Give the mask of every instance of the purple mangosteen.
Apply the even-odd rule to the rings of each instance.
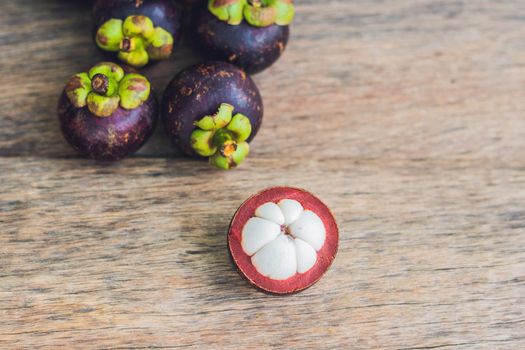
[[[222,169],[232,169],[242,162],[249,152],[249,142],[254,138],[261,125],[263,114],[263,103],[260,93],[253,81],[244,71],[233,65],[223,62],[206,62],[188,68],[176,75],[167,88],[165,92],[162,104],[162,111],[165,128],[175,146],[189,156],[209,158],[210,163]]]
[[[289,25],[292,21],[295,13],[293,0],[209,0],[207,8],[203,8],[196,16],[194,27],[195,38],[197,46],[207,58],[229,62],[242,68],[249,73],[257,73],[267,68],[277,61],[285,49],[289,36]]]
[[[58,114],[62,132],[64,136],[71,146],[84,156],[98,160],[119,160],[137,151],[148,139],[153,133],[158,116],[158,104],[151,89],[149,81],[142,75],[126,71],[118,65],[108,62],[103,62],[93,67],[87,72],[77,74],[71,77],[64,89],[58,104]]]
[[[180,37],[182,17],[182,12],[179,5],[170,0],[95,0],[93,7],[93,16],[95,27],[95,42],[100,49],[117,54],[118,58],[124,63],[137,68],[145,66],[152,61],[166,60],[172,53]]]

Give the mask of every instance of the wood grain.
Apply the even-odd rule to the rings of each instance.
[[[79,158],[60,136],[55,110],[57,99],[67,77],[102,59],[89,38],[89,7],[84,3],[61,0],[20,0],[0,3],[0,315],[0,349],[110,348],[189,348],[434,349],[525,349],[525,84],[525,5],[522,1],[412,0],[362,0],[300,1],[288,50],[275,67],[255,77],[266,103],[265,121],[248,161],[238,170],[225,173],[180,156],[171,148],[162,128],[136,156],[116,164],[99,164]],[[247,196],[268,186],[284,184],[306,188],[316,194],[332,208],[341,229],[340,250],[332,268],[318,284],[300,294],[283,298],[265,295],[251,288],[232,267],[226,249],[226,229],[235,210]],[[177,71],[200,59],[184,44],[171,61],[146,70],[159,94]]]

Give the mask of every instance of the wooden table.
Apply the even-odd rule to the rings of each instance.
[[[265,98],[266,116],[249,160],[238,170],[225,173],[177,155],[161,128],[137,155],[116,164],[100,164],[79,158],[60,136],[55,109],[58,96],[67,78],[102,59],[90,40],[89,6],[65,0],[0,1],[0,349],[75,348],[203,348],[420,349],[525,349],[525,4],[522,0],[496,1],[446,0],[362,0],[298,1],[292,39],[284,57],[272,68],[254,78]],[[285,184],[310,189],[332,208],[341,229],[340,250],[333,266],[313,288],[290,297],[268,296],[250,287],[233,268],[226,249],[226,233],[231,215],[246,197],[269,186]],[[184,44],[171,61],[146,70],[160,93],[175,73],[200,59]]]

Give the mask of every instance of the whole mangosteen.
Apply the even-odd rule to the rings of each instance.
[[[293,0],[209,0],[207,8],[203,8],[196,16],[194,32],[196,37],[196,44],[207,58],[230,62],[242,68],[249,73],[257,73],[267,68],[277,61],[283,52],[287,44],[289,36],[289,26],[295,14]]]
[[[95,27],[95,40],[98,47],[103,50],[116,53],[120,60],[133,67],[143,67],[151,61],[158,61],[167,59],[172,53],[180,37],[182,17],[180,7],[171,0],[95,0],[93,7],[93,16]]]
[[[249,153],[249,142],[254,138],[260,127],[263,115],[263,102],[258,89],[250,77],[243,71],[237,67],[224,62],[206,62],[188,68],[176,75],[167,88],[164,95],[162,105],[162,112],[165,128],[175,146],[189,156],[209,158],[210,163],[222,169],[230,169],[236,167]]]
[[[77,74],[71,77],[64,89],[58,104],[58,114],[62,132],[64,136],[71,146],[84,156],[98,160],[119,160],[137,151],[148,139],[153,133],[158,117],[158,104],[151,90],[150,83],[144,76],[134,73],[128,73],[118,65],[108,62],[103,62],[93,67],[87,72]]]

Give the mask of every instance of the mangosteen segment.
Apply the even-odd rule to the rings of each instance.
[[[337,252],[339,236],[336,222],[330,211],[318,198],[303,190],[289,187],[273,187],[253,196],[243,203],[232,219],[228,235],[228,244],[231,256],[239,271],[250,283],[264,291],[277,294],[289,294],[305,289],[317,282],[327,270],[333,261]]]
[[[264,203],[255,210],[255,216],[249,219],[242,230],[242,246],[245,253],[251,256],[251,261],[258,272],[264,276],[277,280],[285,280],[299,273],[305,273],[317,262],[317,253],[323,246],[326,236],[326,230],[320,218],[314,212],[304,209],[298,201],[289,199],[283,199],[277,203],[271,202]]]
[[[142,75],[133,73],[129,74],[125,74],[123,69],[119,66],[110,62],[103,62],[93,67],[86,73],[80,73],[73,76],[67,84],[64,91],[70,102],[74,107],[81,108],[87,106],[91,113],[99,117],[109,117],[120,107],[127,109],[133,109],[138,107],[148,99],[150,94],[151,89],[149,81]]]
[[[142,67],[148,64],[150,60],[163,60],[168,58],[173,51],[174,39],[173,35],[162,27],[155,27],[152,20],[148,17],[143,15],[131,15],[123,20],[115,18],[112,18],[103,23],[98,29],[96,35],[96,44],[103,50],[113,52],[117,52],[120,60],[134,67]]]
[[[252,127],[249,118],[240,113],[233,115],[234,107],[226,103],[222,103],[219,108],[216,114],[207,116],[195,122],[196,129],[191,134],[190,142],[193,149],[198,155],[209,158],[210,163],[223,170],[228,170],[237,166],[246,158],[249,153],[249,146],[246,141],[250,136],[252,132]]]
[[[208,9],[218,19],[231,25],[238,25],[244,20],[254,27],[265,27],[276,24],[284,26],[290,24],[294,18],[295,12],[293,0],[209,0]]]

